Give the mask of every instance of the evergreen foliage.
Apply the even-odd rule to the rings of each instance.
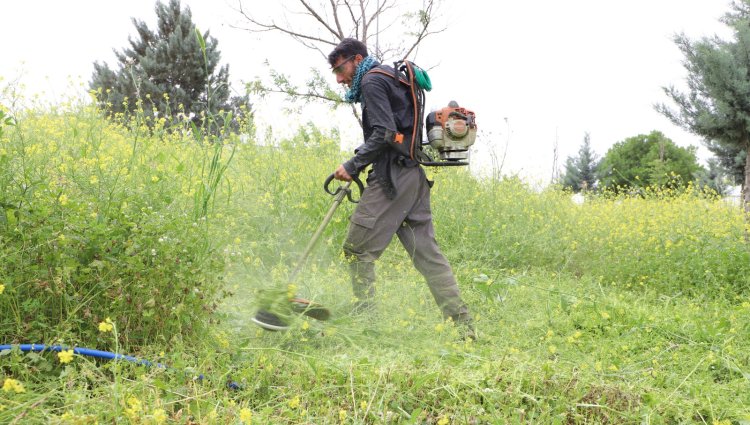
[[[661,103],[655,107],[673,122],[691,132],[704,138],[707,148],[715,154],[730,176],[741,174],[744,178],[743,188],[747,186],[750,176],[746,165],[750,158],[748,148],[750,141],[750,56],[750,0],[735,0],[732,5],[732,11],[726,14],[722,21],[733,30],[734,36],[733,40],[724,40],[716,36],[693,41],[684,34],[675,35],[675,41],[684,55],[684,65],[688,73],[688,92],[683,92],[674,87],[664,88],[666,94],[677,106],[676,110]],[[745,193],[746,203],[750,194]]]
[[[571,189],[577,193],[582,191],[593,190],[597,185],[596,173],[599,165],[597,156],[591,148],[590,141],[590,135],[586,133],[577,157],[568,157],[565,164],[565,173],[562,180],[562,186]]]
[[[220,111],[230,111],[235,119],[247,113],[248,96],[230,97],[229,65],[219,66],[220,56],[217,40],[209,35],[208,31],[202,34],[196,29],[189,7],[182,8],[179,0],[170,0],[168,6],[157,0],[155,8],[157,19],[157,28],[153,31],[142,21],[132,18],[137,32],[137,39],[129,38],[130,47],[115,52],[119,68],[113,71],[108,64],[96,62],[90,88],[97,92],[102,105],[110,114],[122,113],[129,114],[138,109],[138,102],[142,103],[141,107],[152,120],[161,116],[171,123],[188,118],[198,126],[204,125],[206,112],[218,117]]]
[[[732,177],[728,175],[725,168],[721,164],[719,158],[712,158],[707,161],[708,168],[700,171],[697,176],[700,186],[704,187],[708,187],[713,190],[718,194],[722,195],[727,194],[730,190],[730,186],[734,185]]]
[[[658,131],[653,131],[647,135],[638,135],[617,143],[608,150],[601,162],[599,169],[599,178],[601,185],[614,189],[628,187],[666,186],[671,187],[685,186],[694,180],[701,168],[697,161],[695,147],[681,148]]]

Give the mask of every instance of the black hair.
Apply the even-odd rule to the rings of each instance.
[[[344,38],[334,49],[328,56],[328,62],[333,67],[339,57],[347,58],[358,54],[362,56],[363,58],[368,56],[367,47],[363,42],[353,38]]]

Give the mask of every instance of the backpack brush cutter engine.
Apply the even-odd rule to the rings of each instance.
[[[324,218],[305,249],[297,265],[290,276],[289,282],[294,283],[306,260],[328,224],[331,220],[334,213],[346,196],[352,203],[357,203],[358,199],[353,199],[350,187],[353,180],[357,184],[361,195],[365,187],[356,175],[351,181],[337,187],[335,191],[331,191],[330,184],[334,177],[332,173],[324,182],[324,190],[334,197],[334,201]],[[321,321],[327,320],[330,316],[330,311],[324,306],[299,297],[290,297],[288,301],[293,311]],[[261,307],[251,321],[262,328],[271,331],[282,331],[288,329],[288,325],[278,314]]]
[[[432,112],[427,116],[426,123],[428,144],[438,151],[441,161],[458,162],[458,165],[468,165],[468,148],[473,145],[476,139],[477,127],[474,112],[458,106],[455,101],[451,101],[448,107]]]
[[[425,71],[410,61],[403,60],[394,63],[394,73],[390,75],[399,83],[407,86],[411,95],[414,119],[411,137],[397,132],[391,146],[405,156],[425,166],[457,166],[468,165],[468,150],[475,143],[477,132],[475,112],[459,106],[457,102],[451,101],[448,106],[432,112],[425,117],[425,92],[433,88],[429,77]],[[438,152],[439,161],[432,159],[423,149],[423,145],[430,145]],[[422,136],[423,122],[427,130],[427,142],[423,140]],[[388,72],[376,68],[371,71],[389,75]]]

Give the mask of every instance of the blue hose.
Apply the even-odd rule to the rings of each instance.
[[[161,363],[156,363],[143,359],[139,359],[135,357],[121,354],[86,348],[74,347],[72,351],[76,354],[92,357],[111,360],[123,360],[145,366],[154,366],[167,369],[167,366]],[[18,347],[23,352],[40,352],[44,351],[59,352],[67,348],[60,345],[30,344],[19,344],[17,345],[0,345],[0,351],[6,350],[10,350],[14,347]],[[231,389],[241,389],[240,385],[233,381],[231,381],[226,384]],[[202,380],[204,376],[200,374],[197,379]]]
[[[162,368],[166,368],[168,367],[160,363],[155,364],[147,360],[139,359],[135,357],[116,353],[92,349],[75,347],[72,351],[76,354],[92,357],[111,360],[124,360],[146,366],[154,366]],[[33,352],[50,351],[59,352],[66,349],[65,347],[58,345],[52,345],[48,346],[44,344],[20,344],[18,345],[0,345],[0,351],[9,350],[16,346],[23,352]]]

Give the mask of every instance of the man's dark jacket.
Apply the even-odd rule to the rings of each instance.
[[[396,132],[403,134],[404,140],[411,140],[414,129],[414,109],[410,89],[405,80],[395,78],[394,70],[391,66],[375,64],[377,65],[363,76],[361,83],[362,97],[362,116],[364,143],[355,149],[355,155],[343,165],[349,175],[356,175],[368,165],[373,164],[371,176],[376,178],[381,184],[388,198],[392,199],[397,195],[390,171],[391,166],[417,166],[416,162],[404,157],[392,148]]]

